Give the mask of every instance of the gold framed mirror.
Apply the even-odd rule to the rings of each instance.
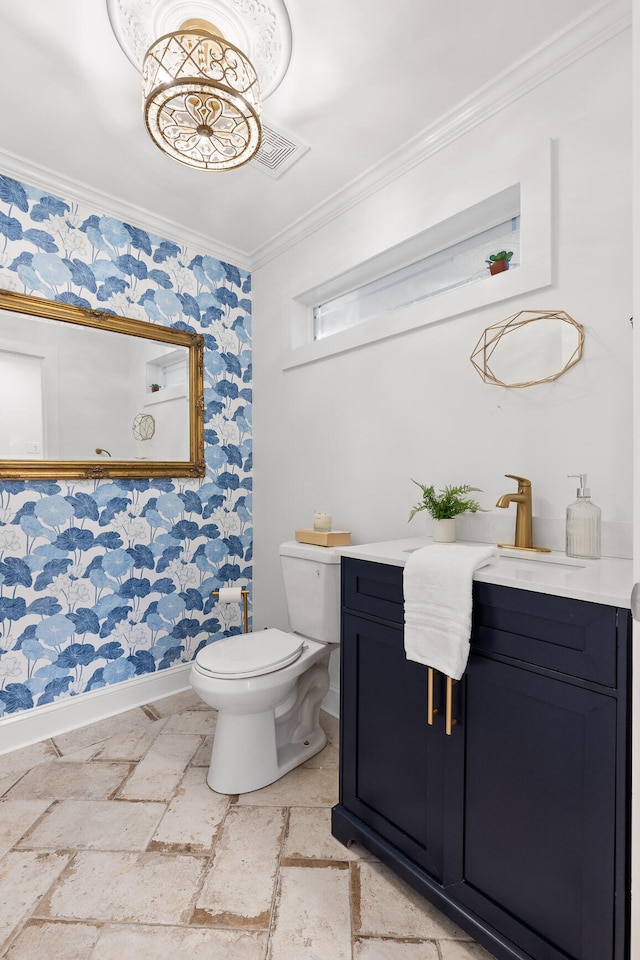
[[[0,289],[0,457],[0,480],[139,478],[164,477],[204,477],[204,339],[203,335]]]

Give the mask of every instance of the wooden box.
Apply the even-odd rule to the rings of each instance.
[[[336,546],[350,545],[351,541],[351,536],[349,531],[341,531],[337,530],[327,531],[318,531],[311,529],[301,529],[295,531],[295,539],[299,542],[329,547]]]

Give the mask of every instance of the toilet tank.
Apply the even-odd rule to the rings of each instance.
[[[290,541],[280,545],[280,555],[291,631],[321,642],[334,644],[340,642],[340,555],[335,549]]]

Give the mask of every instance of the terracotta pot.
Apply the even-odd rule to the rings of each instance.
[[[509,269],[509,261],[504,259],[494,261],[489,264],[490,273],[493,275],[504,271]]]

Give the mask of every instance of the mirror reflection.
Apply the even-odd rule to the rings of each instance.
[[[202,336],[28,297],[0,292],[0,356],[0,405],[10,414],[0,419],[0,477],[110,476],[203,475],[202,376]]]

